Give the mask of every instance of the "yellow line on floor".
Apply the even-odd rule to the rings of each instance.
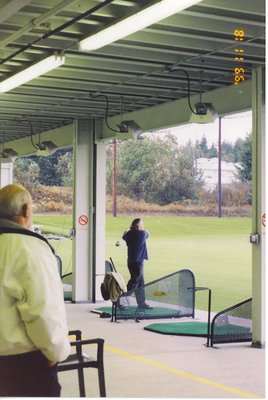
[[[167,365],[156,362],[121,350],[107,345],[104,345],[105,349],[112,352],[124,357],[132,359],[140,362],[166,371],[183,377],[215,388],[223,391],[231,393],[243,398],[261,398],[254,394],[242,391],[232,387],[221,384],[217,382],[200,377],[194,375],[172,367],[170,367]]]

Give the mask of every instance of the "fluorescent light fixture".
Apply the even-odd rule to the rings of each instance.
[[[189,7],[200,2],[202,0],[163,0],[126,18],[105,29],[82,40],[78,43],[80,50],[92,51],[123,38],[145,28]]]
[[[9,163],[14,162],[18,154],[16,151],[11,148],[6,148],[5,150],[4,148],[0,154],[0,163]]]
[[[52,55],[27,68],[8,78],[0,83],[0,93],[4,93],[9,91],[13,89],[46,73],[62,65],[65,61],[65,57],[60,55]]]
[[[210,123],[214,122],[218,116],[218,115],[211,103],[197,103],[196,105],[195,103],[196,113],[192,113],[190,118],[189,121],[191,123],[197,123],[201,124]]]
[[[141,133],[143,132],[141,127],[133,120],[126,120],[117,125],[119,129],[120,133],[128,133],[130,134],[132,138],[138,138]]]
[[[50,155],[54,153],[58,148],[52,141],[44,141],[36,145],[37,148],[38,146],[38,149],[36,155],[39,156],[43,156],[45,157]]]

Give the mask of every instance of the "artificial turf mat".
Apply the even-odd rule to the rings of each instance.
[[[72,292],[70,291],[64,291],[64,300],[67,301],[71,301],[72,299]]]
[[[206,322],[181,322],[177,323],[158,323],[149,325],[143,328],[146,330],[158,333],[172,335],[183,335],[196,336],[200,336],[202,337],[207,336],[208,329],[207,324]]]
[[[135,306],[130,306],[123,310],[118,308],[117,313],[117,319],[123,318],[124,319],[130,318],[130,319],[134,317],[140,319],[167,318],[180,317],[180,311],[163,307],[155,307],[152,309],[140,309]],[[100,307],[91,311],[91,312],[99,314],[103,317],[110,317],[112,313],[112,307]]]
[[[98,308],[97,308],[93,310],[90,311],[93,313],[101,314],[102,312],[111,313],[112,311],[112,307],[100,307]]]
[[[158,333],[170,335],[197,336],[200,337],[207,337],[208,329],[208,324],[205,322],[179,322],[177,323],[158,323],[149,325],[143,328],[146,330]],[[251,329],[235,325],[228,324],[220,327],[220,332],[217,332],[218,335],[233,335],[249,333]]]

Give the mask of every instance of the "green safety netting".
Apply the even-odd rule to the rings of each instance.
[[[190,270],[184,269],[168,275],[147,284],[143,287],[123,294],[114,305],[113,311],[111,307],[109,309],[101,307],[92,311],[101,314],[102,317],[106,317],[111,316],[112,313],[116,314],[116,319],[146,319],[169,318],[194,317],[195,301],[195,279],[193,274]],[[138,307],[137,302],[139,296],[146,297],[146,304],[150,306],[149,310]]]

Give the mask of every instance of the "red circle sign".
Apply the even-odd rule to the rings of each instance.
[[[88,217],[85,215],[80,215],[78,219],[79,224],[82,226],[83,226],[87,225],[88,221]]]
[[[263,227],[266,227],[266,213],[263,213],[262,216],[262,223]]]

